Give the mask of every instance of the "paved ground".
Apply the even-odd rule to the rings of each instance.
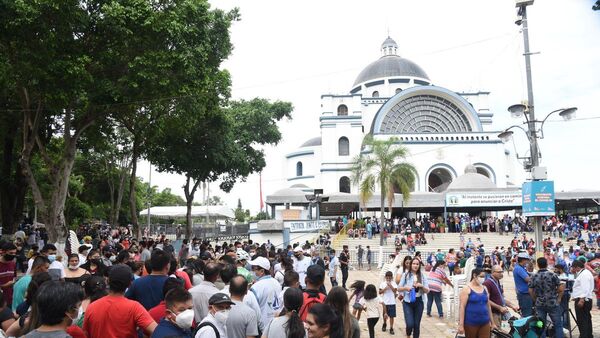
[[[427,338],[432,337],[441,338],[443,337],[454,338],[456,334],[456,319],[445,318],[441,319],[437,317],[437,311],[434,304],[432,311],[433,317],[429,318],[424,313],[421,325],[421,337]],[[367,271],[351,270],[349,273],[348,286],[355,280],[363,280],[368,284],[374,284],[377,288],[380,282],[378,270]],[[406,337],[402,307],[398,301],[396,322],[394,326],[395,332],[394,337]],[[509,276],[505,274],[503,285],[507,299],[516,303],[516,298],[512,273]],[[600,336],[600,321],[596,321],[600,316],[600,311],[595,308],[592,311],[592,319],[594,327],[594,336]],[[360,319],[361,337],[369,337],[364,312]],[[382,319],[380,319],[376,328],[376,337],[393,337],[387,332],[381,332]],[[576,328],[573,333],[573,337],[579,337],[579,332]],[[326,286],[328,290],[332,287],[327,277]],[[448,309],[444,309],[445,314]]]

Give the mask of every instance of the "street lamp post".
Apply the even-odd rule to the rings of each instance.
[[[511,138],[513,132],[509,129],[518,128],[524,131],[528,137],[530,148],[530,156],[525,158],[529,162],[525,162],[524,166],[527,171],[531,171],[531,180],[542,180],[546,179],[545,174],[539,175],[545,170],[540,170],[540,154],[539,150],[538,139],[543,138],[543,126],[548,117],[557,112],[565,120],[569,120],[573,118],[577,108],[573,107],[559,109],[551,112],[541,121],[536,120],[532,84],[531,62],[530,58],[531,54],[529,46],[527,6],[534,4],[532,0],[516,0],[516,5],[520,18],[515,23],[522,26],[524,45],[524,53],[526,69],[526,75],[528,99],[527,105],[521,104],[516,104],[509,107],[508,110],[514,118],[524,116],[527,124],[527,130],[520,126],[515,125],[508,128],[497,136],[505,143]],[[534,216],[532,220],[534,228],[535,246],[537,254],[543,252],[542,241],[542,230],[540,222],[540,217]],[[540,124],[539,130],[536,126]]]

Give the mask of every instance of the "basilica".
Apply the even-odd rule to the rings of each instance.
[[[321,95],[320,129],[318,134],[300,144],[298,148],[285,155],[284,176],[288,185],[267,198],[268,205],[282,205],[284,200],[305,200],[304,194],[322,188],[324,195],[332,196],[331,202],[358,205],[358,188],[351,180],[352,160],[361,154],[363,137],[370,134],[376,139],[387,139],[393,136],[410,151],[407,159],[417,170],[417,177],[412,196],[429,196],[428,200],[440,207],[443,193],[476,189],[483,190],[518,190],[525,177],[522,168],[518,163],[515,155],[498,137],[498,131],[491,130],[493,114],[488,105],[488,91],[458,92],[436,85],[418,64],[399,55],[397,43],[389,36],[381,46],[381,56],[362,70],[347,93],[337,95],[329,94]]]

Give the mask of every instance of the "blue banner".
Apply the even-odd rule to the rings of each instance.
[[[555,215],[555,206],[554,185],[554,181],[529,181],[522,184],[522,210],[524,216],[550,216]]]

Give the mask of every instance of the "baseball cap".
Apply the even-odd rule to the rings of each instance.
[[[256,259],[248,261],[251,266],[258,266],[266,270],[269,270],[271,266],[269,261],[267,258],[260,256],[258,257],[256,257]]]
[[[208,260],[212,258],[209,252],[207,251],[205,251],[201,253],[199,257],[202,260]]]
[[[518,260],[519,259],[531,259],[531,257],[526,252],[522,252],[517,255]]]
[[[303,251],[302,247],[300,246],[296,246],[298,247],[294,248],[293,252],[296,252],[294,253],[298,252],[302,253]]]
[[[223,293],[216,293],[209,298],[209,305],[223,304],[227,304],[234,305],[235,303],[231,301],[230,297],[227,295]]]

